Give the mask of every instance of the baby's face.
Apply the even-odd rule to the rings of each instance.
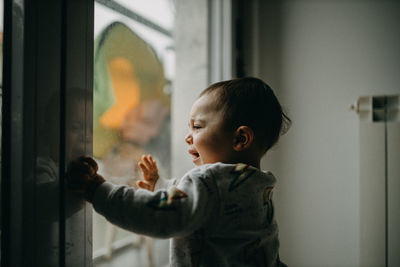
[[[224,122],[222,109],[216,104],[214,93],[208,93],[196,100],[192,107],[189,120],[189,132],[185,139],[186,143],[189,145],[188,152],[192,155],[194,164],[198,166],[209,163],[223,162],[224,163],[230,163],[233,157],[234,152],[233,145],[234,136],[233,131],[226,130],[223,123]]]

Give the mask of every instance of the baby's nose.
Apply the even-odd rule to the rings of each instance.
[[[188,133],[185,138],[186,143],[188,144],[192,144],[192,135],[189,133]]]

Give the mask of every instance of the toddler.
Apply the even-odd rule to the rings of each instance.
[[[227,266],[285,266],[279,259],[278,227],[274,217],[274,207],[272,201],[272,194],[276,180],[272,173],[260,171],[260,161],[263,156],[278,140],[280,136],[289,126],[290,120],[284,113],[271,88],[260,79],[249,77],[220,82],[213,84],[203,91],[192,107],[189,120],[189,132],[185,139],[190,154],[196,167],[185,174],[182,178],[169,180],[159,179],[156,163],[150,156],[143,156],[139,163],[144,179],[136,184],[143,189],[135,190],[131,187],[113,185],[97,174],[97,164],[91,157],[81,157],[70,163],[67,174],[69,189],[84,194],[85,199],[93,204],[94,209],[116,225],[136,233],[161,238],[171,238],[170,255],[170,266]]]

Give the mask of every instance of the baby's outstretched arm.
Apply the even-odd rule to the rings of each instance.
[[[87,201],[91,202],[93,197],[94,192],[98,186],[102,184],[105,180],[101,175],[97,174],[98,166],[94,159],[86,156],[82,156],[74,160],[69,163],[66,176],[68,189],[78,194],[82,194]]]
[[[154,161],[151,155],[143,155],[140,162],[138,164],[142,172],[144,180],[141,180],[136,182],[137,186],[143,189],[146,189],[153,192],[157,181],[159,178],[158,170],[157,166],[156,161]]]

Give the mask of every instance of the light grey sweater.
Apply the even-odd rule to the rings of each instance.
[[[138,190],[125,186],[117,186],[107,182],[102,184],[95,192],[93,200],[93,205],[96,211],[106,217],[110,222],[133,232],[159,238],[168,238],[172,237],[170,251],[170,266],[216,266],[220,267],[229,266],[284,266],[279,260],[278,226],[274,218],[274,210],[272,202],[272,191],[276,181],[273,175],[244,164],[230,164],[214,163],[194,168],[178,180],[170,180],[168,188],[150,192],[142,189]]]

